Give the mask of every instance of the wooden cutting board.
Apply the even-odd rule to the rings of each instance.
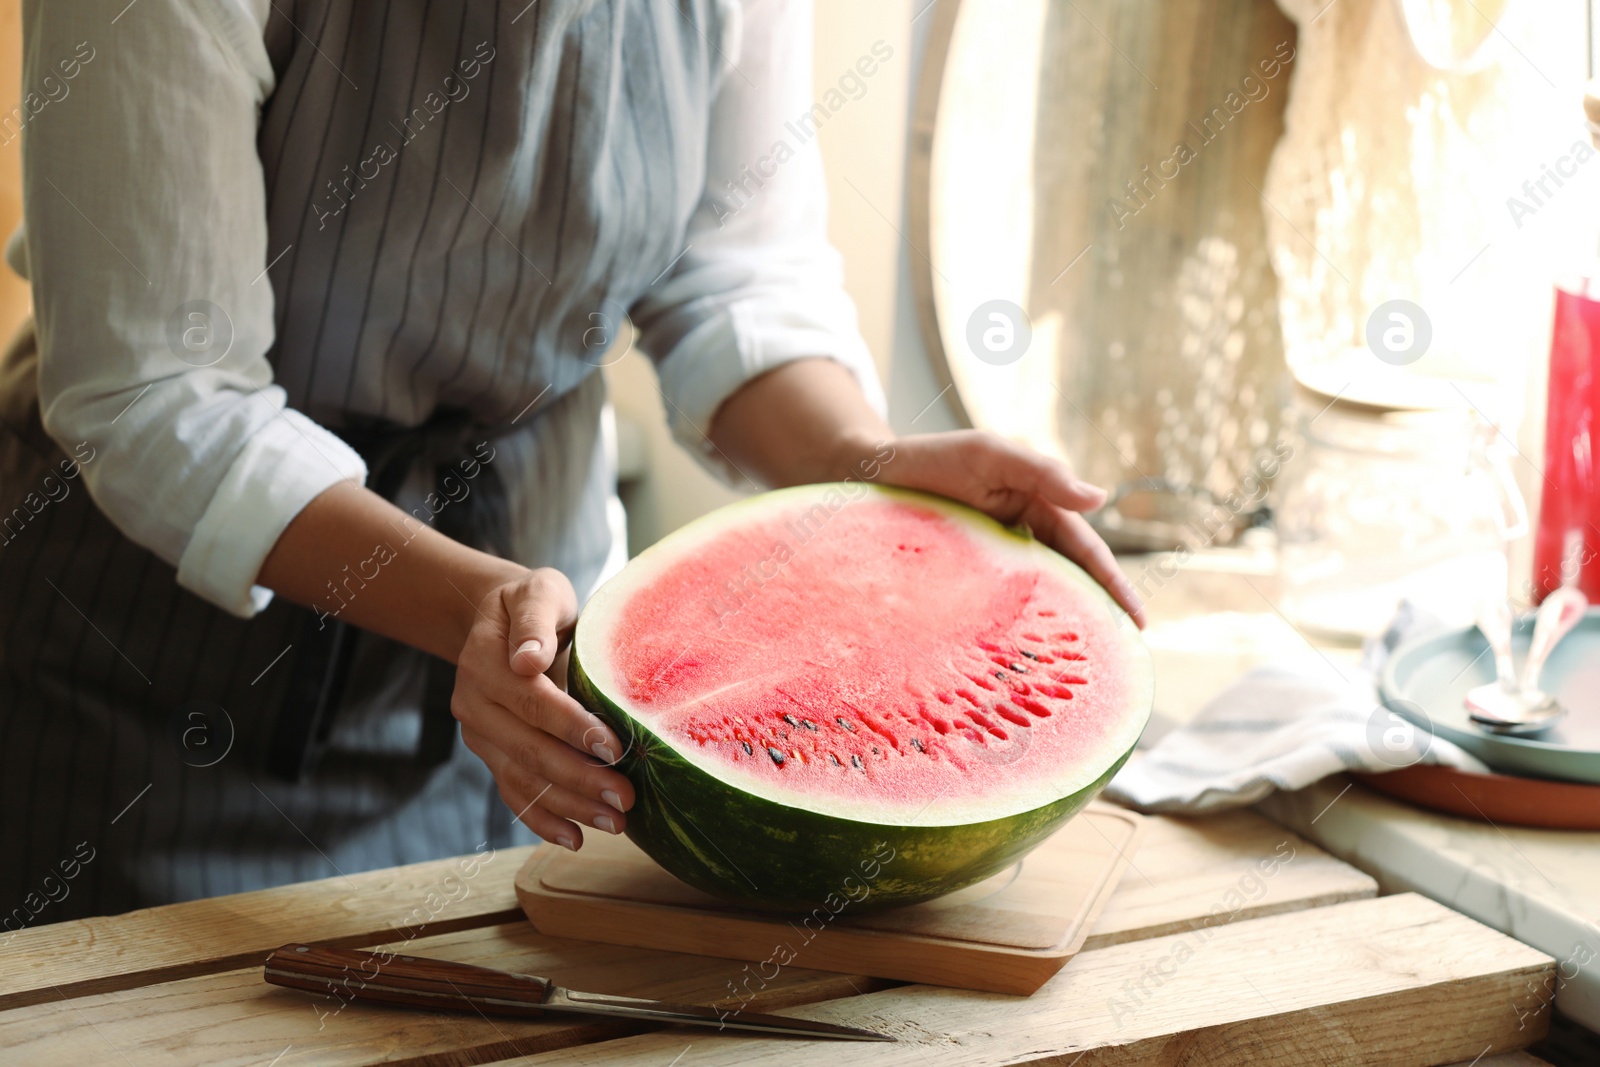
[[[682,883],[664,871],[627,839],[590,835],[581,855],[550,848],[536,851],[517,874],[515,891],[534,928],[547,935],[748,961],[747,981],[754,990],[777,969],[790,966],[1002,993],[1031,994],[1075,955],[1128,865],[1144,829],[1142,816],[1107,805],[1094,803],[1016,865],[986,881],[935,901],[878,914],[851,916],[848,904],[835,916],[821,906],[809,916],[778,917],[736,909]]]

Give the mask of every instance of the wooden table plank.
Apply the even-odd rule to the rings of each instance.
[[[1083,952],[1033,997],[1017,998],[911,985],[798,1009],[792,1014],[886,1031],[901,1039],[895,1044],[835,1043],[825,1051],[829,1067],[981,1067],[1028,1064],[1097,1067],[1202,1063],[1336,1067],[1425,1067],[1521,1047],[1544,1035],[1549,1007],[1528,991],[1553,974],[1553,959],[1420,896],[1404,894],[1237,922],[1200,933],[1194,931]],[[539,1067],[602,1062],[619,1067],[661,1067],[692,1044],[694,1067],[812,1065],[820,1058],[814,1042],[696,1034],[677,1028],[519,1060]]]
[[[524,1038],[536,1045],[584,1042],[628,1032],[615,1024],[600,1032],[589,1025],[558,1025],[408,1013],[361,1005],[348,1006],[321,1026],[315,1006],[331,1007],[303,995],[263,985],[258,968],[165,981],[151,975],[151,947],[114,928],[131,919],[142,924],[138,937],[156,938],[167,928],[181,929],[183,912],[196,904],[160,910],[154,930],[147,912],[108,921],[124,959],[136,958],[144,976],[123,982],[120,992],[102,992],[67,1001],[46,989],[30,1006],[0,1013],[0,1046],[27,1050],[27,1062],[85,1062],[121,1052],[136,1064],[181,1060],[177,1035],[208,1034],[204,1055],[190,1054],[194,1062],[267,1063],[289,1045],[296,1047],[279,1067],[288,1067],[302,1051],[318,1063],[465,1063],[514,1054],[504,1042]],[[1150,820],[1151,851],[1127,891],[1132,901],[1103,936],[1127,940],[1148,929],[1187,929],[1204,924],[1236,888],[1249,908],[1293,907],[1296,900],[1319,901],[1334,895],[1371,893],[1371,880],[1254,814],[1242,813],[1206,824],[1165,818]],[[406,951],[555,977],[577,988],[711,1002],[727,995],[727,982],[745,977],[745,964],[547,938],[521,922],[408,941]],[[789,968],[749,1006],[809,1003],[887,984]],[[268,948],[292,940],[310,940],[325,921],[346,922],[352,917],[279,906],[261,908],[258,894],[250,894],[256,925],[243,928],[243,935]],[[1264,892],[1240,881],[1287,840],[1295,854],[1263,881]],[[511,866],[509,851],[478,875],[473,891],[492,901],[495,879]],[[329,883],[312,883],[317,899],[328,900]],[[386,909],[405,901],[404,892],[384,898]],[[206,943],[229,944],[220,930]],[[292,886],[269,894],[293,894]]]
[[[1197,922],[1214,925],[1377,895],[1377,883],[1369,876],[1252,811],[1235,811],[1201,819],[1169,816],[1148,818],[1144,838],[1112,897],[1085,942],[1085,950],[1187,930]],[[1197,916],[1196,896],[1205,902]]]
[[[1314,1062],[1440,1063],[1483,1048],[1532,1041],[1542,1034],[1543,1016],[1526,1002],[1529,989],[1545,988],[1552,961],[1421,898],[1404,895],[1255,920],[1085,953],[1032,999],[956,992],[928,1003],[928,987],[906,987],[907,1002],[883,1006],[883,994],[856,998],[863,980],[794,970],[780,972],[751,1010],[827,999],[829,1011],[861,1012],[864,1026],[888,1021],[921,1046],[953,1044],[966,1063],[990,1039],[1069,1042],[1077,1055],[1097,1034],[1159,1050],[1178,1038],[1225,1052],[1268,1037],[1307,1055],[1292,1035],[1311,1018],[1329,1024],[1318,1043],[1348,1029],[1366,1043],[1373,1035],[1372,1017],[1403,1014],[1408,1025],[1381,1028],[1386,1039],[1414,1029],[1427,1036],[1405,1044],[1376,1044],[1380,1057]],[[0,1041],[10,1064],[98,1062],[244,1064],[314,1062],[320,1064],[470,1064],[547,1049],[603,1041],[605,1053],[628,1052],[627,1028],[613,1024],[541,1023],[398,1011],[354,1003],[328,1015],[338,1004],[266,986],[255,968],[0,1013]],[[737,973],[731,962],[548,939],[521,923],[412,941],[413,952],[547,974],[577,986],[650,996],[710,1001]],[[668,1046],[650,1045],[643,1061],[660,1066],[683,1048],[679,1039],[714,1042],[724,1039],[677,1030],[653,1035]],[[1017,1011],[1047,1020],[1043,1029],[1015,1031]],[[739,1040],[735,1061],[749,1048],[766,1051],[785,1042]],[[829,1056],[855,1055],[859,1046],[829,1045]],[[1438,1034],[1458,1034],[1457,1044],[1438,1047]],[[1252,981],[1265,1000],[1245,1002]],[[1487,1028],[1476,1023],[1499,1014],[1506,1018]],[[1518,1010],[1529,1020],[1526,1030],[1517,1030]],[[1173,1017],[1197,1029],[1173,1029]]]
[[[290,941],[308,941],[351,947],[503,923],[522,918],[514,889],[515,873],[537,845],[477,854],[102,917],[52,924],[20,931],[0,943],[0,1010],[260,964],[271,950]]]
[[[7,1066],[109,1063],[125,1067],[187,1063],[224,1067],[271,1064],[364,1065],[368,1064],[459,1065],[596,1041],[647,1029],[623,1023],[565,1018],[544,1022],[394,1009],[360,1002],[346,1003],[267,985],[257,967],[0,1011],[0,1058]],[[548,976],[571,988],[711,1004],[730,997],[730,984],[742,975],[744,963],[546,937],[524,922],[413,940],[395,948],[423,955]],[[750,1010],[769,1010],[849,996],[888,987],[879,980],[786,968],[749,1002]]]
[[[459,857],[110,916],[48,925],[18,932],[5,942],[0,977],[0,1010],[230,970],[261,961],[274,948],[291,940],[364,947],[393,940],[395,933],[434,934],[511,922],[520,916],[512,880],[532,848],[516,848],[482,856]],[[1087,942],[1089,948],[1173,931],[1209,917],[1192,912],[1196,895],[1218,911],[1208,921],[1228,921],[1374,894],[1372,879],[1253,812],[1237,812],[1205,820],[1159,817],[1149,819],[1144,843]],[[1294,858],[1262,876],[1261,865],[1287,853]]]

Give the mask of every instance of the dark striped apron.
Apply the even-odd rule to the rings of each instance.
[[[614,470],[606,446],[604,385],[585,335],[597,309],[630,306],[681,249],[683,229],[701,194],[717,25],[707,0],[542,0],[538,2],[305,0],[274,5],[266,36],[278,83],[262,114],[258,144],[267,183],[278,340],[269,357],[292,405],[352,441],[372,465],[369,483],[415,514],[429,514],[428,493],[482,441],[495,453],[472,483],[473,505],[447,504],[434,525],[534,566],[558,566],[583,596],[618,555]],[[0,933],[29,925],[416,861],[531,837],[513,825],[484,766],[455,739],[455,723],[424,714],[432,672],[435,707],[449,665],[355,629],[323,642],[308,632],[306,612],[279,598],[252,620],[237,619],[177,586],[173,568],[119,534],[70,474],[73,443],[49,441],[38,423],[34,345],[25,333],[0,364],[0,517],[20,506],[29,515],[12,536],[0,527]],[[469,92],[425,120],[404,121],[421,98],[475,54],[481,66]],[[397,157],[347,200],[329,201],[329,185],[388,138]]]

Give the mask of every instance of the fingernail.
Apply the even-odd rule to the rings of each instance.
[[[514,653],[513,657],[526,653],[535,655],[542,650],[542,642],[536,639],[530,639],[519,646]]]
[[[555,837],[556,842],[571,851],[577,851],[577,846],[574,838],[566,834],[562,834]]]
[[[625,810],[622,804],[620,797],[615,791],[609,790],[602,790],[602,799],[606,803],[620,812]]]
[[[615,821],[610,816],[602,815],[594,818],[594,824],[597,828],[609,833],[614,834],[618,833]]]
[[[615,753],[609,746],[602,743],[597,743],[591,746],[591,751],[595,756],[608,764],[615,763],[616,759]]]

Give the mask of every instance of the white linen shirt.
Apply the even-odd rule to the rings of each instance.
[[[25,226],[8,245],[8,261],[32,282],[41,359],[40,406],[47,432],[67,450],[84,441],[94,450],[82,476],[96,504],[127,537],[176,567],[180,585],[240,617],[262,610],[272,594],[254,583],[263,560],[293,516],[334,482],[365,479],[363,459],[331,429],[368,418],[416,426],[440,406],[463,408],[488,423],[535,417],[587,379],[626,308],[657,371],[675,437],[715,467],[705,432],[720,403],[749,379],[796,357],[828,356],[849,367],[879,411],[884,400],[825,234],[821,167],[811,93],[810,3],[801,0],[677,4],[674,0],[539,0],[538,4],[384,3],[356,0],[25,0],[25,96],[47,101],[24,122]]]

